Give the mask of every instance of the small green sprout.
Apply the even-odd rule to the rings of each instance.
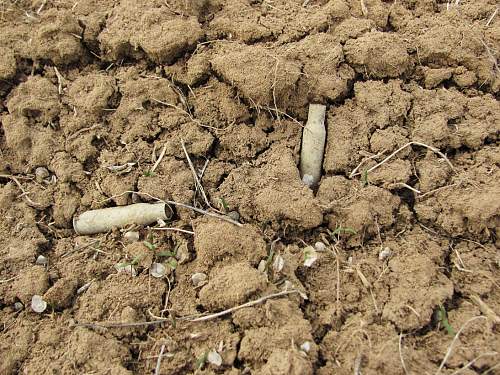
[[[334,231],[328,231],[330,236],[330,237],[339,236],[342,234],[348,233],[349,234],[357,234],[356,230],[352,229],[354,228],[338,226]]]
[[[119,263],[116,265],[120,268],[125,268],[129,266],[132,266],[137,265],[142,258],[143,256],[141,255],[139,255],[135,257],[131,262],[127,262]]]
[[[156,250],[156,245],[152,244],[152,243],[147,241],[143,241],[143,243],[149,250],[154,251]]]
[[[447,313],[445,309],[441,304],[439,307],[438,314],[438,318],[441,323],[448,333],[450,335],[454,337],[456,333],[453,328],[450,324],[448,320]]]
[[[368,174],[368,170],[365,170],[362,175],[362,186],[365,187],[369,185]]]
[[[170,258],[167,262],[168,265],[174,270],[175,270],[178,264],[177,260],[174,258]]]
[[[201,355],[196,361],[196,369],[202,369],[206,362],[208,357],[208,351],[207,351]]]
[[[155,175],[155,173],[153,171],[147,170],[143,172],[143,176],[146,177],[154,177]]]
[[[220,197],[222,198],[219,199],[221,204],[224,209],[225,212],[228,212],[229,210],[228,204],[227,203],[224,198]]]

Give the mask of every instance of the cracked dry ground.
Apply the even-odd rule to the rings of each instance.
[[[153,374],[161,348],[163,352],[158,374],[492,374],[500,372],[500,263],[498,229],[500,221],[499,90],[500,15],[497,1],[375,0],[78,0],[1,0],[0,9],[0,374]],[[101,235],[77,236],[72,228],[72,216],[90,209],[151,201],[145,194],[121,194],[127,190],[204,207],[181,146],[182,138],[196,169],[204,169],[203,186],[212,206],[238,214],[242,227],[184,210],[176,210],[168,226],[190,230],[195,234],[140,229],[140,242],[128,243],[119,229]],[[298,168],[301,135],[309,103],[327,104],[327,138],[322,179],[314,192],[301,183]],[[216,312],[281,291],[286,287],[300,290],[207,322],[186,323],[178,317]],[[165,279],[150,277],[149,266],[177,247],[177,265]],[[161,325],[104,328],[80,323],[145,322],[154,315],[171,317]],[[330,243],[311,267],[304,267],[304,248],[317,242]],[[439,149],[453,165],[427,148],[412,143],[371,173],[364,172],[408,142],[420,142]],[[40,315],[30,308],[32,295],[41,295],[49,307]],[[135,260],[136,276],[116,272],[115,264]],[[207,284],[194,288],[191,275],[205,272]],[[217,351],[223,360],[220,366],[205,360],[209,351]],[[162,149],[165,155],[153,174],[150,170]],[[40,254],[48,258],[48,265],[35,264]],[[360,163],[359,175],[350,175]],[[143,239],[156,246],[149,250]],[[454,335],[461,332],[449,351]],[[46,175],[34,171],[46,167]]]

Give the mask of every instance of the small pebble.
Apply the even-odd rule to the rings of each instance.
[[[222,364],[222,358],[218,352],[217,354],[217,352],[213,350],[209,352],[207,356],[207,361],[211,364],[215,365],[216,366],[221,366]]]
[[[40,295],[33,295],[31,302],[31,306],[32,310],[38,313],[42,313],[46,310],[47,306],[47,304]]]
[[[392,252],[389,247],[385,247],[381,252],[380,250],[379,256],[379,260],[383,261],[387,259],[392,255]]]
[[[306,353],[310,351],[311,347],[311,343],[309,341],[305,341],[300,347],[302,351],[306,352]]]
[[[139,240],[140,236],[139,237],[139,232],[135,231],[128,231],[122,236],[129,242],[136,242]]]
[[[151,265],[150,272],[151,276],[155,277],[156,278],[161,278],[164,276],[165,276],[166,271],[166,267],[163,264],[159,263],[154,263]]]
[[[42,183],[45,179],[49,177],[50,175],[49,171],[44,167],[37,167],[35,171],[35,178],[38,183]]]
[[[258,268],[257,268],[259,272],[260,272],[264,273],[266,271],[266,267],[267,263],[266,260],[261,260],[259,263]]]
[[[316,242],[314,246],[316,250],[320,252],[325,251],[326,247],[326,246],[323,242],[317,241],[319,242]]]
[[[37,258],[35,263],[38,265],[43,265],[43,266],[47,265],[48,261],[48,260],[45,256],[41,255],[40,254]]]
[[[15,304],[14,302],[14,310],[16,311],[20,311],[24,309],[24,305],[20,302],[16,302]]]
[[[228,216],[235,221],[239,221],[240,217],[239,213],[236,211],[231,211],[226,215]]]
[[[206,274],[202,273],[196,273],[191,276],[191,280],[194,286],[195,287],[199,287],[207,283],[207,278],[208,278]]]

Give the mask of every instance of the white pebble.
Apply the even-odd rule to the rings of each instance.
[[[49,171],[44,167],[37,167],[35,171],[35,178],[38,183],[40,183],[44,181],[44,179],[48,178],[50,175]]]
[[[257,268],[259,272],[260,272],[264,273],[266,271],[266,267],[267,263],[266,260],[261,260],[259,263],[258,268]]]
[[[381,252],[380,250],[379,256],[379,260],[383,261],[387,259],[392,255],[392,252],[389,247],[385,247]]]
[[[155,277],[156,278],[161,278],[165,275],[166,271],[166,267],[163,264],[159,263],[154,263],[151,265],[150,272],[151,276]]]
[[[14,305],[14,310],[17,311],[21,311],[24,307],[24,305],[20,302],[15,302]]]
[[[310,351],[311,347],[311,342],[307,341],[305,341],[300,347],[302,351],[306,352],[306,353]]]
[[[47,306],[47,304],[40,295],[33,295],[31,302],[31,306],[32,310],[38,313],[42,313],[46,310]]]
[[[196,273],[191,276],[191,280],[194,286],[195,287],[199,287],[205,284],[206,284],[207,278],[208,278],[206,274],[204,273]]]
[[[317,251],[321,252],[326,250],[326,246],[323,242],[317,241],[319,242],[316,242],[314,246],[316,250]]]
[[[218,352],[217,354],[217,352],[213,350],[209,352],[207,356],[207,361],[211,364],[215,365],[216,366],[221,366],[222,364],[222,358]]]
[[[37,258],[35,263],[38,265],[43,265],[43,266],[47,265],[48,261],[48,260],[45,256],[41,255],[40,254]]]
[[[135,231],[129,231],[125,233],[123,237],[129,242],[135,242],[139,240],[140,236],[139,237],[139,232]]]

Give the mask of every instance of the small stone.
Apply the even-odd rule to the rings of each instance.
[[[222,365],[222,358],[218,352],[217,354],[217,352],[213,350],[209,352],[207,356],[207,361],[211,364],[218,367]]]
[[[240,217],[239,213],[236,211],[231,211],[226,215],[229,216],[232,220],[236,221],[239,221]]]
[[[38,265],[43,265],[43,266],[47,265],[48,261],[48,260],[45,256],[41,255],[40,254],[37,258],[35,263]]]
[[[326,250],[326,246],[323,242],[317,241],[319,242],[316,242],[314,246],[316,251],[321,252]]]
[[[151,265],[150,272],[151,276],[152,276],[156,278],[161,278],[165,276],[166,272],[166,268],[163,264],[159,263],[154,263]]]
[[[204,273],[196,273],[191,276],[191,280],[195,288],[205,285],[207,282],[207,275]]]
[[[301,350],[307,353],[308,352],[310,351],[311,347],[311,342],[307,341],[305,341],[300,347]]]
[[[178,264],[182,264],[186,263],[190,260],[190,256],[187,242],[183,242],[178,246],[176,254],[176,258],[178,262]]]
[[[31,306],[32,310],[38,313],[42,313],[46,310],[47,306],[47,304],[40,295],[33,295],[31,302]]]
[[[49,171],[44,167],[37,167],[35,171],[35,178],[38,183],[42,183],[45,179],[49,177],[50,175]]]
[[[78,288],[76,292],[78,295],[83,293],[91,286],[92,282],[93,281],[89,282],[85,284],[79,288]]]
[[[14,302],[14,310],[16,311],[20,311],[24,309],[24,305],[20,302],[16,302],[15,304]]]
[[[139,237],[139,232],[135,231],[127,231],[123,236],[126,241],[133,243],[131,242],[136,242],[139,240],[140,236]]]
[[[390,248],[386,247],[381,251],[380,250],[379,256],[379,260],[383,261],[389,258],[392,254],[392,252]]]
[[[273,270],[276,272],[281,272],[284,266],[285,262],[282,256],[281,255],[277,255],[274,259],[273,266]]]

